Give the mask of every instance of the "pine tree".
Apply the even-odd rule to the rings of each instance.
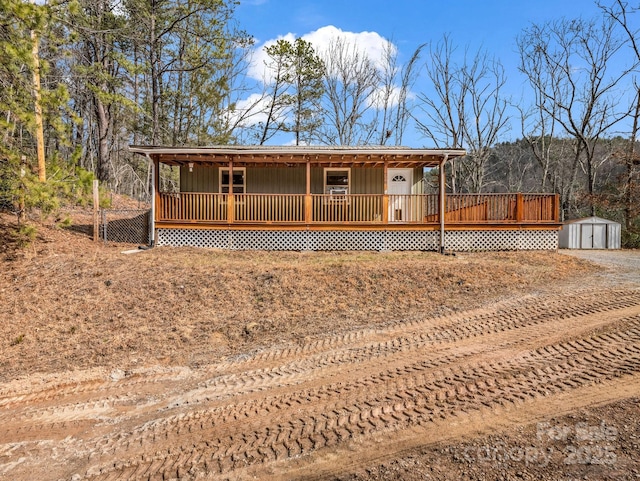
[[[278,40],[274,45],[268,46],[265,50],[271,60],[268,66],[272,73],[272,78],[266,122],[263,124],[261,144],[278,131],[291,132],[295,134],[296,146],[303,142],[309,143],[322,122],[321,116],[320,101],[324,93],[324,63],[316,53],[312,44],[298,37],[293,44],[283,39]]]

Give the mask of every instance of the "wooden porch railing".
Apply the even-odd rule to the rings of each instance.
[[[535,221],[538,219],[553,219],[554,222],[559,222],[559,200],[557,195],[539,194],[522,194],[522,210],[521,208],[522,215],[519,220],[524,221]]]
[[[414,195],[312,195],[308,197],[303,194],[234,194],[231,206],[229,194],[193,193],[160,193],[157,198],[156,221],[195,223],[315,223],[320,224],[339,223],[370,224],[399,223],[433,224],[439,222],[439,200],[437,194]],[[559,223],[558,195],[554,194],[446,194],[445,222],[449,224],[530,223]]]
[[[463,195],[457,195],[447,196],[447,204],[445,222],[459,222],[468,223],[494,221],[517,221],[517,194],[465,194]]]
[[[240,222],[252,222],[279,223],[305,222],[305,194],[300,195],[296,194],[290,195],[240,194],[235,194],[235,221]]]
[[[158,197],[158,205],[156,205],[156,219],[160,221],[171,221],[194,222],[204,221],[209,222],[223,222],[227,221],[226,194],[196,193],[160,193]]]
[[[532,194],[508,193],[506,194],[447,194],[446,201],[445,222],[450,223],[559,223],[558,198],[557,194]],[[426,222],[439,222],[439,217],[437,205],[430,204],[426,218]]]
[[[383,223],[382,207],[383,196],[379,195],[312,195],[312,221],[320,223]]]

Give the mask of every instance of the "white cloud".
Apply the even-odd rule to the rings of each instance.
[[[386,52],[389,47],[387,40],[376,32],[346,32],[334,26],[328,25],[300,37],[312,44],[317,54],[323,57],[332,43],[339,39],[349,47],[353,46],[369,58],[378,68],[382,70]],[[266,67],[268,57],[264,48],[275,44],[278,40],[283,39],[293,43],[297,36],[291,32],[264,42],[254,49],[251,56],[252,60],[248,72],[249,77],[263,83],[268,83],[271,72]],[[236,115],[248,109],[254,112],[264,110],[259,107],[267,107],[267,99],[261,99],[258,94],[253,94],[245,100],[238,102]],[[369,99],[371,106],[377,109],[383,107],[384,91],[381,85],[377,92]],[[395,86],[389,96],[388,102],[390,107],[397,106],[401,92],[399,86]],[[257,114],[249,117],[242,122],[245,126],[254,125],[260,121],[266,121],[266,114]],[[408,92],[407,94],[410,99],[414,97],[414,93]],[[392,54],[395,54],[395,46],[391,44]]]
[[[266,108],[268,105],[268,100],[259,94],[255,93],[250,95],[247,99],[240,100],[236,103],[234,112],[230,112],[232,123],[234,123],[240,120],[240,125],[246,127],[257,124],[260,122],[266,122],[267,117]],[[241,120],[239,119],[245,117]]]
[[[269,40],[256,47],[251,55],[251,62],[248,73],[249,77],[268,84],[267,78],[268,80],[270,72],[266,68],[269,58],[265,51],[266,48],[275,44],[279,40],[283,39],[292,42],[296,39],[293,33],[289,33],[275,39]]]
[[[324,54],[331,42],[340,39],[347,45],[354,45],[372,61],[375,65],[380,66],[382,62],[386,45],[388,41],[376,32],[362,32],[356,33],[343,31],[333,26],[326,26],[303,36],[303,39],[309,41],[320,55]]]
[[[311,43],[318,54],[323,57],[330,44],[337,39],[341,39],[346,45],[354,45],[372,61],[376,65],[381,66],[387,40],[375,32],[346,32],[334,26],[329,25],[301,36],[301,38]],[[283,39],[292,43],[296,40],[296,35],[292,33],[288,33],[275,39],[267,40],[255,49],[252,63],[249,70],[249,76],[260,81],[264,81],[269,78],[269,73],[265,67],[268,57],[264,49],[269,46],[275,44],[278,40]]]

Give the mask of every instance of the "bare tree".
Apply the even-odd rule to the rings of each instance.
[[[324,55],[325,73],[325,86],[326,104],[324,108],[325,118],[325,125],[318,131],[321,143],[332,145],[360,145],[369,143],[373,135],[374,122],[366,115],[373,105],[373,96],[378,85],[379,75],[373,61],[362,52],[355,44],[351,44],[343,39],[337,38],[332,41]]]
[[[410,115],[409,94],[416,80],[416,66],[425,44],[420,45],[413,53],[408,63],[404,67],[399,66],[398,51],[391,41],[386,41],[383,49],[382,70],[380,74],[380,85],[377,92],[375,104],[378,111],[378,125],[376,129],[378,136],[376,143],[386,145],[392,138],[395,145],[402,145],[402,141]]]
[[[468,154],[463,166],[466,171],[470,192],[481,192],[484,188],[486,168],[492,152],[492,148],[499,140],[500,134],[506,129],[509,118],[506,113],[507,102],[502,96],[502,89],[506,82],[506,78],[502,65],[494,59],[490,59],[486,54],[479,52],[474,57],[471,63],[465,66],[461,74],[463,84],[467,84],[468,98],[465,108],[470,105],[468,118],[465,114],[465,121],[463,133]]]
[[[455,49],[449,36],[445,35],[436,45],[429,48],[429,53],[426,65],[426,72],[432,91],[427,94],[423,93],[419,94],[419,98],[422,102],[420,109],[427,115],[424,120],[416,116],[415,118],[419,130],[439,148],[462,148],[463,144],[464,106],[464,99],[466,95],[466,86],[458,81],[458,70],[452,59]],[[457,161],[450,161],[451,172],[450,179],[452,193],[456,193],[458,189]]]
[[[635,90],[635,97],[631,114],[631,130],[629,134],[629,139],[626,151],[619,155],[625,168],[625,172],[622,190],[625,230],[631,230],[633,218],[640,213],[639,209],[633,195],[633,180],[638,175],[637,168],[640,163],[640,154],[636,153],[640,122],[640,85],[637,68],[640,63],[640,29],[632,29],[629,16],[640,12],[640,7],[632,8],[622,0],[615,0],[612,6],[605,6],[601,3],[598,4],[605,14],[621,27],[625,35],[636,62],[634,73],[633,85]]]
[[[267,93],[265,89],[261,94],[250,95],[253,89],[248,80],[248,64],[251,60],[250,52],[254,42],[252,38],[246,38],[233,52],[233,56],[227,64],[224,70],[220,72],[220,76],[226,79],[230,88],[223,93],[219,115],[211,117],[210,122],[216,122],[215,127],[221,137],[241,143],[245,142],[245,136],[250,135],[250,129],[245,128],[252,118],[261,113]]]
[[[535,100],[533,106],[526,110],[518,105],[516,107],[520,113],[522,138],[529,147],[540,168],[541,174],[539,181],[542,192],[550,188],[555,191],[558,187],[556,180],[557,159],[555,145],[560,143],[556,135],[557,124],[554,113],[556,108],[555,103],[544,97],[539,89],[534,89],[533,94]],[[530,70],[529,75],[535,77],[537,83],[541,84],[545,82],[539,69]]]
[[[451,164],[451,188],[454,193],[461,188],[480,193],[484,186],[486,165],[490,158],[490,149],[498,141],[508,122],[506,111],[507,102],[502,96],[502,90],[506,81],[502,64],[479,49],[469,60],[465,57],[462,65],[457,65],[453,59],[455,49],[449,36],[445,35],[442,40],[429,50],[429,56],[426,66],[426,71],[430,84],[431,90],[420,94],[421,108],[425,115],[424,119],[416,117],[419,130],[438,147],[459,148],[467,148],[468,156],[456,164]]]
[[[521,62],[520,69],[527,77],[535,93],[536,107],[559,125],[563,134],[572,138],[574,147],[567,188],[562,192],[562,207],[565,214],[569,211],[575,190],[578,170],[582,169],[586,179],[586,186],[591,214],[596,211],[592,200],[597,172],[602,160],[595,159],[596,143],[617,123],[628,114],[628,110],[618,108],[619,93],[615,91],[621,80],[628,74],[627,70],[610,73],[611,60],[620,50],[623,43],[615,36],[614,23],[609,20],[601,21],[573,20],[563,20],[542,25],[532,25],[518,39]]]

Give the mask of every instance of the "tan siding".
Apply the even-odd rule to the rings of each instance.
[[[384,171],[380,168],[353,168],[351,172],[352,192],[354,194],[383,194],[383,177]]]
[[[414,168],[413,171],[413,179],[412,194],[424,194],[424,183],[423,176],[424,178],[424,173],[422,168]]]
[[[266,168],[259,167],[246,168],[246,193],[295,194],[304,194],[306,186],[306,166],[298,167]],[[219,185],[219,167],[203,167],[195,166],[191,174],[185,166],[180,169],[180,191],[185,192],[218,192]],[[383,194],[383,168],[351,168],[351,193],[356,194]],[[324,169],[320,167],[311,167],[311,192],[317,194],[323,193],[324,183]],[[421,169],[416,169],[414,176],[414,193],[421,193],[421,185],[417,183],[422,177]]]
[[[209,167],[199,166],[194,166],[193,172],[189,172],[188,167],[180,167],[180,192],[204,192],[213,193],[218,192],[218,169]]]
[[[294,167],[266,168],[257,167],[253,168],[247,168],[246,179],[246,193],[292,194],[304,194],[306,189],[306,167]]]
[[[311,194],[323,194],[324,190],[324,169],[321,167],[311,167]]]

